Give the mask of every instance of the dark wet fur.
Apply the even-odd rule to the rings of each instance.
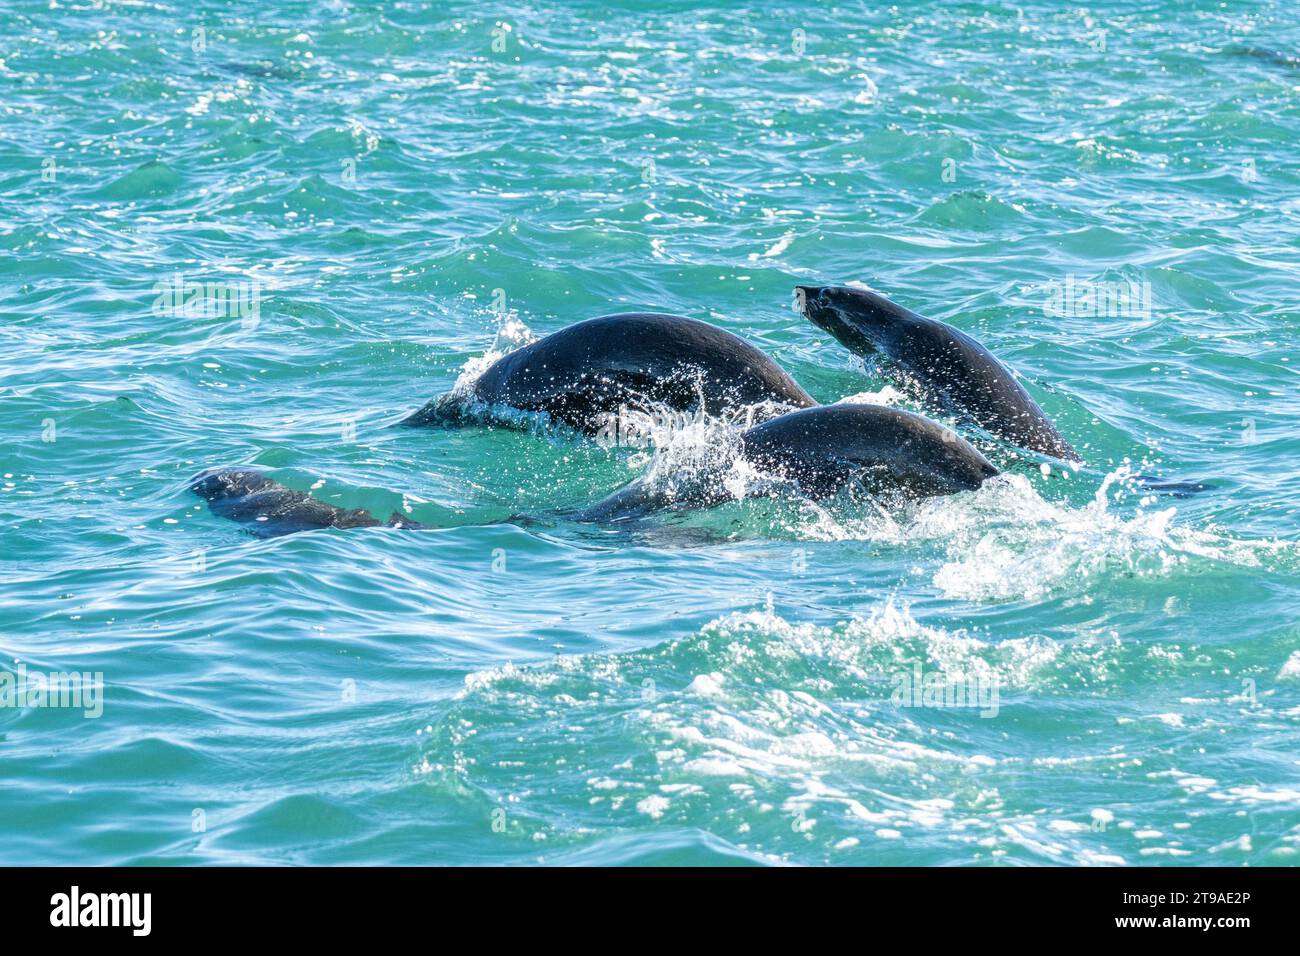
[[[472,398],[489,406],[505,406],[525,412],[541,412],[586,434],[595,434],[626,408],[651,414],[664,408],[679,412],[704,411],[711,415],[765,403],[780,409],[812,407],[817,403],[765,353],[729,332],[698,320],[660,313],[626,313],[595,318],[569,326],[500,358],[474,382]],[[457,406],[465,399],[443,396],[433,400],[401,422],[408,425],[455,425],[468,420]]]
[[[469,396],[439,396],[406,418],[402,425],[457,426],[477,420],[468,407],[472,402],[544,414],[585,434],[594,434],[626,409],[717,413],[766,403],[770,414],[815,407],[818,403],[764,353],[733,334],[690,318],[656,313],[630,313],[606,316],[571,325],[499,359],[477,379]],[[997,437],[1025,448],[1073,462],[1081,459],[1015,378],[982,345],[958,330],[911,312],[877,295],[843,287],[798,287],[805,314],[849,349],[927,401],[968,419]]]
[[[794,411],[749,429],[741,437],[741,455],[764,473],[795,487],[799,495],[813,499],[828,498],[849,488],[896,498],[918,498],[972,490],[1000,472],[971,443],[930,420],[910,412],[879,405],[843,404]],[[719,472],[701,475],[688,486],[669,491],[640,477],[588,508],[567,514],[574,521],[609,523],[635,521],[668,508],[713,506],[732,499]]]

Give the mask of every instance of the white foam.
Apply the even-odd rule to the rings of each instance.
[[[533,667],[504,666],[468,677],[446,731],[429,745],[447,749],[421,764],[464,777],[470,786],[518,793],[544,813],[562,813],[565,800],[585,808],[596,797],[603,811],[659,820],[671,815],[701,815],[705,826],[752,825],[761,852],[772,826],[797,833],[829,852],[850,847],[844,840],[944,839],[969,846],[977,858],[1025,854],[1041,860],[1106,866],[1138,861],[1140,855],[1178,855],[1188,852],[1165,843],[1156,820],[1117,819],[1110,809],[1008,813],[1000,787],[1015,787],[1025,774],[1107,774],[1112,768],[1166,781],[1179,798],[1226,801],[1232,809],[1300,801],[1294,788],[1238,787],[1216,792],[1216,781],[1169,767],[1147,770],[1120,746],[1028,758],[994,752],[991,738],[970,742],[954,720],[979,734],[975,713],[934,714],[892,702],[889,678],[914,661],[946,676],[980,677],[1019,697],[1054,693],[1063,670],[1086,669],[1090,687],[1112,679],[1117,654],[1143,654],[1115,641],[1062,643],[1034,633],[986,639],[984,634],[918,620],[906,604],[896,600],[869,606],[859,617],[833,624],[789,621],[772,605],[724,615],[685,637],[628,653],[557,657]],[[522,747],[575,738],[584,741],[540,792],[534,772],[509,761]],[[642,691],[649,675],[656,693],[647,699]]]
[[[1294,651],[1284,663],[1277,676],[1278,678],[1287,680],[1300,679],[1300,651]]]
[[[458,398],[471,396],[474,385],[484,372],[504,356],[537,340],[537,335],[514,313],[512,312],[502,318],[496,332],[492,346],[482,355],[470,358],[463,366],[451,390],[451,395]]]
[[[687,692],[707,697],[721,696],[724,679],[723,675],[716,673],[697,675],[687,687]]]
[[[1177,574],[1195,557],[1250,567],[1261,565],[1261,554],[1279,550],[1275,542],[1241,541],[1175,524],[1176,509],[1148,510],[1140,508],[1128,517],[1118,512],[1109,494],[1130,475],[1126,468],[1107,475],[1091,503],[1081,508],[1044,499],[1025,476],[1006,474],[989,481],[972,494],[922,502],[905,532],[909,540],[930,539],[942,545],[947,555],[933,577],[935,585],[949,598],[971,600],[1039,599],[1064,590],[1089,590],[1096,578],[1119,573],[1140,577],[1163,577]]]
[[[636,805],[638,811],[654,819],[661,818],[670,805],[670,799],[659,795],[650,795],[639,801]]]

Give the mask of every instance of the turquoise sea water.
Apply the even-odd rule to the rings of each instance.
[[[15,700],[0,709],[0,863],[302,863],[1291,864],[1300,860],[1300,439],[1295,432],[1300,233],[1300,29],[1287,3],[862,5],[490,4],[456,10],[413,3],[6,3],[0,11],[0,474],[0,656],[8,673],[103,673],[102,716]],[[974,493],[886,511],[865,502],[751,502],[620,531],[500,519],[591,501],[651,466],[667,468],[711,442],[686,432],[653,449],[612,448],[543,431],[393,429],[399,417],[473,373],[479,358],[599,313],[651,308],[710,320],[765,348],[820,400],[910,401],[789,308],[794,284],[861,282],[975,335],[1014,369],[1088,463],[1067,478],[990,447],[1007,474]],[[211,515],[185,484],[201,467],[249,462],[339,505],[408,513],[442,531],[331,530],[262,541]],[[256,292],[258,309],[197,312],[157,305],[176,277]],[[916,671],[997,693],[996,706],[910,706],[896,691]],[[1067,282],[1147,290],[1125,308],[1044,307]],[[1133,471],[1210,483],[1189,499],[1148,495],[1125,478]]]

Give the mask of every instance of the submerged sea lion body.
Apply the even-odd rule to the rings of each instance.
[[[691,318],[657,313],[625,313],[592,319],[569,326],[504,356],[485,371],[473,385],[471,397],[489,406],[504,406],[526,412],[542,412],[585,433],[595,434],[623,409],[701,411],[715,416],[734,409],[766,405],[776,413],[785,409],[811,407],[817,403],[766,354],[730,332]],[[433,400],[402,422],[410,426],[459,420],[464,399],[450,396]]]
[[[881,355],[920,386],[928,400],[965,417],[992,434],[1026,449],[1069,461],[1082,460],[1011,373],[979,343],[958,329],[916,314],[875,293],[847,287],[798,286],[798,291],[805,316],[852,351],[862,356]]]
[[[190,490],[209,502],[209,509],[215,514],[243,525],[248,532],[260,537],[273,537],[302,531],[329,528],[341,529],[379,526],[415,528],[420,526],[394,513],[385,524],[363,509],[344,510],[305,493],[292,490],[254,469],[233,467],[211,469],[195,477],[190,484]]]
[[[887,406],[848,404],[816,407],[792,412],[748,429],[740,435],[738,451],[762,476],[792,487],[798,495],[814,499],[829,497],[856,486],[870,493],[918,498],[973,490],[999,471],[965,439],[920,415]],[[388,527],[418,529],[424,526],[394,513],[385,524],[363,509],[345,510],[284,486],[251,468],[228,468],[206,471],[191,482],[190,490],[207,500],[213,513],[240,523],[252,534],[267,537],[328,528]],[[669,509],[710,507],[735,498],[725,481],[729,464],[718,463],[680,481],[658,482],[642,476],[589,508],[564,515],[578,522],[619,522]]]

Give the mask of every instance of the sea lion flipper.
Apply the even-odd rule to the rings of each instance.
[[[449,394],[436,397],[394,424],[399,426],[412,427],[453,427],[465,424],[468,419],[465,413],[464,399],[456,395]]]
[[[385,527],[407,530],[422,530],[427,528],[428,526],[415,521],[397,512],[393,512],[385,523]]]

